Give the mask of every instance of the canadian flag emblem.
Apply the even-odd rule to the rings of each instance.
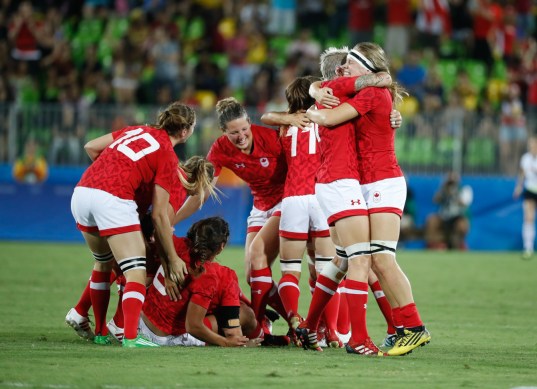
[[[377,191],[375,193],[374,191],[373,198],[373,202],[378,203],[381,201],[381,193]]]

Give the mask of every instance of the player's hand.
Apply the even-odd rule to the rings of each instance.
[[[263,340],[262,338],[256,338],[254,339],[249,339],[245,346],[246,347],[257,347],[261,346],[261,344]]]
[[[226,347],[246,347],[249,341],[249,340],[246,336],[238,335],[232,335],[226,337]]]
[[[311,123],[311,121],[306,115],[305,111],[300,111],[289,115],[289,125],[291,126],[295,126],[303,130]]]
[[[182,299],[180,292],[180,289],[177,283],[173,281],[166,277],[165,278],[165,289],[167,294],[170,298],[171,301],[177,301]]]
[[[188,270],[185,262],[176,255],[170,258],[169,265],[169,273],[170,279],[180,285],[184,283],[186,275],[188,275]]]
[[[331,108],[339,105],[340,101],[338,97],[334,96],[331,88],[324,87],[326,88],[321,88],[316,92],[314,97],[316,101],[322,105],[327,108]]]
[[[391,111],[390,118],[391,127],[395,129],[400,128],[402,124],[402,116],[400,112],[398,110],[394,109]]]

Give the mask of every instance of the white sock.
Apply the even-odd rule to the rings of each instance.
[[[533,252],[535,235],[535,224],[533,223],[524,223],[523,226],[522,230],[522,234],[524,250],[527,251]]]

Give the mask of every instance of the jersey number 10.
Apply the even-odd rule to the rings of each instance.
[[[125,155],[133,161],[137,161],[147,155],[159,149],[160,145],[156,139],[150,134],[146,132],[145,133],[143,129],[139,128],[138,129],[126,131],[123,136],[120,137],[109,146],[109,147],[113,149],[117,146],[117,150]],[[149,145],[139,151],[135,151],[129,147],[129,144],[134,141],[141,139],[145,140]]]

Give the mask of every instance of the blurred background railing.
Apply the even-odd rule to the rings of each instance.
[[[453,171],[466,175],[487,175],[510,174],[516,170],[519,156],[525,147],[525,140],[503,144],[498,136],[500,123],[498,115],[491,113],[486,114],[466,111],[456,107],[439,108],[433,114],[421,112],[409,112],[405,102],[401,108],[404,116],[403,125],[396,133],[396,152],[399,161],[405,172],[411,174],[436,174]],[[120,107],[108,106],[89,107],[71,104],[40,103],[24,105],[10,104],[0,104],[0,123],[6,127],[0,162],[12,164],[25,153],[25,145],[32,144],[38,155],[43,156],[49,166],[85,166],[90,162],[82,147],[87,141],[126,125],[153,123],[160,107],[151,105],[141,105]],[[176,151],[182,160],[193,155],[206,155],[212,143],[221,133],[217,125],[214,111],[197,108],[197,124],[194,134],[185,145],[181,145]],[[261,113],[252,107],[249,112],[254,122],[258,122]],[[502,157],[502,149],[508,150]]]

